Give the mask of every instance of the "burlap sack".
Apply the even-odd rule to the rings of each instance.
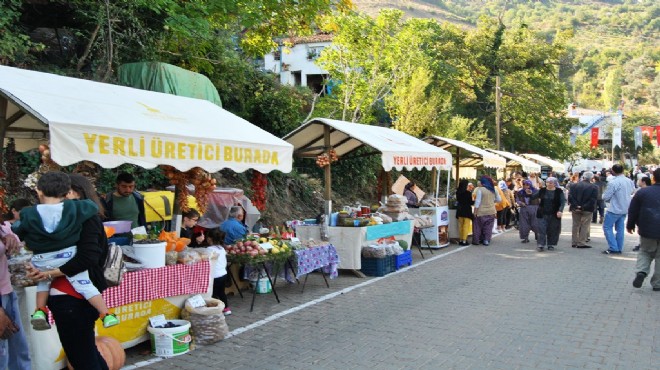
[[[191,307],[187,301],[184,308],[181,312],[181,318],[191,322],[191,334],[196,344],[206,345],[215,343],[223,339],[228,335],[229,331],[223,312],[224,304],[218,299],[211,298],[205,299],[206,307],[201,307],[195,308]]]

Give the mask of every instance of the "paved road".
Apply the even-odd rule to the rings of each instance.
[[[600,253],[606,248],[601,226],[592,224],[592,249],[582,250],[570,248],[570,215],[564,217],[560,245],[556,251],[539,253],[533,244],[520,244],[516,229],[499,235],[489,247],[477,246],[442,249],[442,256],[421,263],[417,254],[413,267],[380,279],[358,279],[344,274],[334,281],[331,291],[322,286],[320,277],[315,277],[316,286],[300,295],[297,287],[282,287],[283,302],[279,305],[269,296],[259,296],[254,314],[248,312],[250,300],[231,297],[230,302],[236,313],[227,320],[235,335],[217,344],[198,348],[188,354],[160,361],[141,361],[152,357],[129,354],[129,361],[144,369],[500,369],[659,369],[660,362],[660,292],[653,292],[647,281],[641,290],[631,287],[636,254],[630,251],[637,239],[626,234],[626,250],[622,256],[607,256]],[[299,309],[295,307],[314,299],[320,301]],[[324,300],[323,295],[332,291],[340,293]],[[269,316],[280,312],[280,317]]]

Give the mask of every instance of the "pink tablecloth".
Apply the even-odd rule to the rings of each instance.
[[[191,265],[180,264],[125,273],[119,286],[106,289],[102,294],[108,307],[117,307],[136,302],[188,294],[206,293],[209,285],[210,264],[207,260]]]

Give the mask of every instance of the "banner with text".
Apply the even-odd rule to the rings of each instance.
[[[292,165],[293,146],[268,145],[263,143],[251,143],[247,137],[244,141],[225,141],[214,139],[197,139],[190,137],[148,132],[130,132],[115,130],[109,128],[66,125],[50,125],[52,158],[60,165],[68,165],[84,160],[92,161],[106,168],[113,168],[127,162],[145,168],[153,168],[159,165],[170,165],[182,171],[195,167],[200,167],[210,172],[216,172],[224,168],[229,168],[237,172],[253,169],[266,173],[275,170],[290,172]]]

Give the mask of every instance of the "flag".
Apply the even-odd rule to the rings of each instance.
[[[634,127],[634,136],[635,150],[637,150],[637,148],[641,148],[643,147],[642,134],[641,127],[637,126],[638,127]]]
[[[619,146],[617,147],[621,148],[621,128],[619,127],[614,127],[612,133],[612,147],[614,150],[614,147]]]
[[[599,132],[599,128],[597,127],[595,127],[591,129],[591,149],[597,148],[598,146]]]
[[[656,132],[656,146],[660,147],[660,126],[655,126]]]
[[[639,126],[643,134],[647,136],[648,136],[652,141],[654,128],[651,126]],[[643,138],[643,141],[647,140]]]

